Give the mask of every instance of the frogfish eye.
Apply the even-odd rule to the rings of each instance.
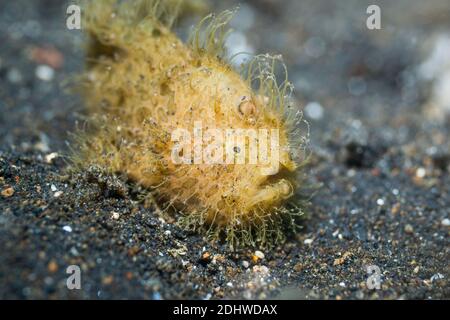
[[[239,104],[238,109],[239,113],[244,116],[249,116],[254,115],[256,111],[256,107],[254,103],[252,101],[245,99]]]

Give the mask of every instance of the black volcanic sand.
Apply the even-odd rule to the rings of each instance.
[[[437,121],[429,118],[426,106],[431,93],[430,84],[421,80],[414,71],[424,59],[425,41],[435,32],[448,30],[449,15],[437,1],[426,10],[419,5],[387,5],[383,31],[365,30],[365,6],[352,1],[334,5],[318,1],[297,2],[253,1],[243,4],[241,22],[254,21],[251,27],[236,23],[256,52],[282,52],[297,90],[294,96],[301,107],[312,101],[320,101],[322,113],[306,112],[311,128],[311,157],[306,172],[308,186],[304,192],[311,194],[311,204],[300,232],[278,248],[261,250],[264,257],[256,259],[254,247],[231,252],[223,244],[206,242],[200,235],[186,232],[159,216],[154,209],[139,202],[139,189],[121,178],[105,175],[96,167],[77,174],[67,174],[64,156],[69,150],[67,143],[82,109],[82,102],[64,90],[65,80],[83,65],[80,32],[64,29],[65,6],[58,1],[5,1],[0,12],[0,159],[0,298],[91,298],[200,299],[235,298],[418,299],[448,299],[450,182],[449,117],[444,114]],[[64,57],[64,66],[37,70],[43,59],[30,54],[34,48],[55,51]],[[66,268],[70,265],[81,266],[81,290],[68,290]],[[380,290],[368,289],[366,267],[374,265],[381,270]],[[262,27],[269,22],[271,27],[262,33]]]

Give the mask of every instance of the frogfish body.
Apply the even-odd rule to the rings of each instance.
[[[83,28],[88,35],[85,71],[82,75],[83,95],[92,126],[87,132],[82,133],[78,160],[83,166],[95,164],[115,173],[121,173],[148,190],[157,202],[166,209],[175,209],[183,226],[208,232],[208,236],[223,236],[232,246],[249,243],[264,245],[284,239],[283,224],[295,225],[294,219],[302,210],[290,204],[298,184],[297,172],[300,164],[295,155],[300,152],[303,142],[293,141],[299,137],[296,126],[299,117],[290,113],[287,97],[290,86],[287,80],[277,85],[274,69],[280,59],[267,55],[251,58],[242,73],[237,72],[223,56],[224,29],[233,12],[227,11],[217,16],[211,15],[204,19],[194,31],[188,44],[183,43],[171,29],[177,6],[174,1],[143,0],[124,2],[109,0],[96,0],[88,3]]]

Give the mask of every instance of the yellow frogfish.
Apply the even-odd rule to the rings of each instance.
[[[250,57],[240,68],[232,65],[232,57],[227,56],[224,43],[227,35],[227,24],[233,16],[233,10],[207,16],[193,30],[189,40],[184,44],[171,28],[184,2],[172,0],[161,1],[151,0],[122,1],[112,0],[84,1],[82,27],[87,35],[86,66],[81,76],[82,92],[89,121],[89,129],[79,133],[79,147],[74,161],[81,167],[92,165],[100,166],[109,172],[122,174],[146,190],[163,212],[174,212],[180,226],[204,233],[212,239],[223,239],[232,247],[247,245],[267,246],[284,240],[288,228],[294,228],[303,209],[295,200],[295,193],[299,186],[299,169],[302,164],[307,135],[300,127],[301,113],[291,107],[289,97],[292,88],[287,78],[286,69],[279,56],[261,55]],[[283,81],[277,81],[279,73]]]

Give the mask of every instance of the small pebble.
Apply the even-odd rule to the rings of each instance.
[[[400,211],[401,205],[400,203],[396,203],[391,209],[391,213],[394,215],[398,213]]]
[[[204,300],[210,300],[212,296],[211,292],[210,294],[209,292],[204,298]]]
[[[314,239],[305,239],[304,242],[304,244],[308,245],[312,244],[313,240]]]
[[[56,262],[54,261],[56,260],[51,260],[48,265],[48,270],[50,273],[54,273],[58,270],[58,266]]]
[[[333,266],[337,266],[343,264],[346,260],[352,256],[352,253],[350,251],[346,251],[341,257],[335,259],[333,263]]]
[[[54,193],[54,197],[56,198],[60,197],[63,193],[63,191],[58,191]]]
[[[416,176],[419,178],[424,178],[426,174],[426,172],[425,168],[421,168],[423,167],[419,168],[416,171]]]
[[[120,218],[120,214],[117,212],[112,212],[112,219],[117,220]]]
[[[203,256],[201,257],[203,261],[209,261],[211,257],[211,254],[209,252],[205,252],[201,255]]]
[[[250,263],[249,262],[244,260],[243,262],[242,260],[242,266],[247,269],[248,267],[249,269]]]
[[[432,282],[439,280],[444,279],[444,275],[441,274],[441,273],[437,273],[433,275],[430,279],[431,283]]]
[[[406,224],[404,228],[404,231],[409,234],[412,234],[414,231],[413,226],[410,224]]]
[[[253,272],[256,273],[267,274],[269,273],[269,269],[265,266],[261,266],[257,265],[255,266],[253,266]]]
[[[11,197],[14,193],[14,189],[12,187],[8,187],[6,188],[1,191],[1,195],[6,198]]]
[[[259,259],[264,259],[265,256],[264,253],[258,250],[256,250],[254,254],[254,256],[255,256]]]
[[[78,250],[74,247],[73,246],[70,250],[70,253],[74,256],[78,256],[79,254]]]
[[[324,113],[323,108],[318,102],[309,102],[305,107],[305,111],[307,116],[312,119],[315,120],[320,120],[323,116]]]
[[[158,292],[154,292],[152,297],[154,301],[155,300],[162,300],[162,297],[160,293]]]
[[[22,75],[19,70],[18,70],[14,68],[12,70],[11,68],[7,74],[7,78],[9,82],[16,84],[22,81],[23,78]]]
[[[446,218],[442,220],[441,223],[443,226],[450,226],[450,219]]]
[[[36,69],[35,73],[37,78],[38,78],[43,81],[49,82],[49,81],[53,80],[54,76],[54,69],[46,65],[39,65]]]
[[[67,225],[63,227],[63,230],[70,233],[71,231],[72,233],[72,228],[69,226]]]
[[[52,152],[54,153],[47,154],[45,157],[45,162],[49,164],[52,163],[53,160],[59,156],[60,155],[56,152]]]
[[[112,284],[114,279],[113,276],[109,275],[105,277],[102,280],[102,284],[104,285],[108,285]]]

